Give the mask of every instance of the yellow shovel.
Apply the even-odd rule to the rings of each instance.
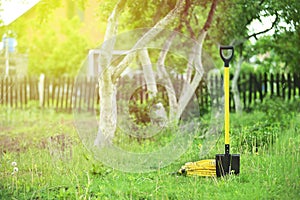
[[[230,148],[229,125],[229,75],[230,77],[229,70],[229,64],[234,54],[234,48],[231,46],[220,46],[220,55],[224,62],[224,90],[225,96],[224,94],[225,100],[225,154],[217,154],[215,159],[202,160],[194,162],[186,162],[176,174],[185,175],[208,176],[215,176],[219,177],[224,176],[228,174],[240,174],[240,154],[230,154]],[[225,51],[228,53],[225,55]]]
[[[223,176],[229,174],[239,174],[240,170],[240,155],[238,154],[230,154],[230,147],[229,126],[230,119],[229,115],[230,111],[229,110],[229,75],[230,77],[229,70],[229,63],[231,60],[234,54],[234,48],[231,46],[221,46],[220,49],[220,55],[222,59],[224,62],[224,87],[225,95],[224,93],[225,103],[225,154],[217,154],[216,157],[216,174],[218,177]],[[226,54],[225,56],[225,52],[226,50]]]

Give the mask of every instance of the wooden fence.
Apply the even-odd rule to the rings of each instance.
[[[58,111],[65,111],[70,112],[74,109],[81,111],[97,111],[100,100],[98,93],[98,83],[95,77],[90,78],[84,77],[75,79],[67,77],[59,78],[51,78],[45,77],[43,80],[38,77],[0,77],[0,104],[2,107],[19,108],[30,108],[33,104],[37,104],[41,108],[52,108]],[[245,109],[251,108],[257,102],[262,102],[266,96],[275,97],[279,97],[285,100],[293,100],[300,97],[300,74],[241,74],[238,83],[238,87],[240,94],[241,101]],[[206,81],[201,81],[195,93],[199,102],[200,107],[206,109],[212,105],[212,100],[221,101],[223,86],[222,78],[216,76]],[[117,98],[127,100],[134,99],[142,102],[149,97],[146,91],[144,81],[142,77],[138,77],[134,82],[135,85],[130,85],[126,79],[120,79],[118,87]],[[183,78],[184,77],[180,76],[175,79],[176,85],[175,90],[179,92],[182,88]],[[230,95],[230,108],[234,111],[234,104],[233,95]],[[167,96],[163,87],[158,87],[163,96]],[[135,97],[132,93],[136,93]],[[130,89],[132,87],[134,91]]]

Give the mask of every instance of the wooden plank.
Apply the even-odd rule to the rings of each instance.
[[[9,93],[8,89],[9,87],[8,88],[9,81],[7,76],[5,79],[5,103],[7,107],[9,104]]]
[[[246,81],[246,77],[244,73],[242,76],[241,74],[241,83],[240,81],[241,87],[241,92],[242,96],[241,94],[242,100],[240,101],[243,101],[243,105],[244,109],[245,109],[249,108],[247,106],[247,95],[246,90],[248,81]]]
[[[57,82],[56,98],[56,109],[58,112],[60,97],[60,88],[61,90],[60,83],[60,79],[58,79]]]
[[[79,97],[78,104],[78,112],[81,112],[81,105],[82,99],[84,95],[83,94],[83,90],[84,84],[83,83],[85,82],[82,81],[82,77],[81,80],[79,83],[80,83],[78,87],[79,91],[79,95],[78,99]]]
[[[298,89],[298,93],[296,95],[300,96],[300,74],[295,74],[295,81],[294,79],[295,87],[299,88]]]
[[[297,84],[299,84],[300,80],[298,78],[296,73],[294,73],[293,76],[293,94],[295,98],[297,95]],[[299,96],[299,91],[298,94]]]
[[[275,96],[274,95],[274,76],[272,73],[270,76],[270,83],[271,97]]]
[[[97,84],[98,88],[96,89],[98,89],[97,94],[97,100],[96,105],[99,105],[100,101],[99,86],[100,88],[99,83],[98,81]],[[126,97],[126,99],[127,99],[127,98]]]
[[[25,96],[24,101],[24,105],[25,103],[24,107],[26,108],[28,105],[28,96],[27,89],[28,87],[27,82],[28,84],[27,80],[27,76],[25,76],[24,79],[24,98]]]
[[[68,77],[66,77],[66,94],[65,105],[65,109],[67,112],[69,108],[68,104],[69,102],[69,98],[70,94],[69,96],[70,84],[70,78]]]
[[[72,102],[74,95],[73,96],[74,82],[74,78],[70,78],[70,91],[69,95],[70,93],[69,98],[69,107],[68,112],[72,112],[72,106],[73,100]]]
[[[248,98],[248,105],[250,106],[252,102],[252,88],[253,82],[252,75],[250,72],[249,77],[249,86],[248,91],[249,89]]]
[[[92,95],[91,104],[91,111],[94,112],[95,106],[94,108],[95,104],[94,106],[95,99],[96,81],[95,77],[91,77],[92,85],[92,92],[91,97]],[[117,91],[117,94],[121,92]]]
[[[21,110],[23,107],[23,102],[24,104],[23,99],[24,94],[23,96],[24,91],[22,85],[23,85],[22,80],[23,79],[17,81],[17,87],[19,91],[18,90],[19,96],[20,106]],[[18,101],[18,98],[15,99]]]
[[[142,104],[144,100],[144,91],[142,90],[146,90],[146,85],[143,84],[143,78],[140,74],[139,76],[139,86],[141,86],[139,91],[140,103]]]
[[[10,97],[10,107],[13,108],[13,101],[14,91],[14,87],[12,77],[9,77],[9,83]]]
[[[268,74],[266,73],[264,73],[264,97],[267,96],[268,92]]]
[[[280,74],[277,73],[276,76],[276,93],[279,98],[281,96],[280,91]]]
[[[43,98],[42,107],[45,108],[46,106],[46,89],[47,85],[46,87],[47,83],[47,78],[45,75],[44,79],[43,90]]]
[[[286,94],[285,96],[286,86],[285,76],[282,72],[281,77],[281,84],[282,94],[281,92],[283,100],[285,100]]]
[[[81,110],[84,110],[86,106],[87,98],[87,79],[86,75],[83,79],[82,90],[82,99],[81,104],[82,102],[81,106]]]
[[[258,84],[258,89],[260,102],[263,102],[263,87],[264,83],[263,78],[261,73],[260,72],[258,79],[259,79]]]
[[[292,92],[292,84],[291,75],[289,72],[287,76],[287,80],[288,94],[288,100],[291,100]]]
[[[90,106],[91,107],[90,103],[91,93],[91,79],[89,76],[87,79],[86,85],[86,89],[87,93],[86,91],[87,105],[87,111],[91,111],[91,110]]]
[[[1,86],[0,90],[1,94],[0,95],[0,104],[2,104],[3,106],[4,102],[4,79],[5,78],[1,77],[1,83],[0,88]]]
[[[78,94],[77,96],[78,92],[78,86],[79,78],[77,78],[74,83],[73,95],[72,104],[72,108],[74,112],[77,108],[77,106]]]
[[[253,94],[254,98],[253,101],[255,104],[255,102],[257,98],[258,87],[258,83],[257,78],[255,74],[252,75],[253,85]]]
[[[242,108],[244,108],[243,95],[242,79],[242,75],[240,74],[237,81],[237,86],[239,93],[240,101]]]
[[[32,77],[30,76],[28,77],[29,91],[29,100],[33,100],[33,90]]]
[[[216,106],[218,107],[220,102],[219,101],[219,95],[220,97],[219,92],[219,81],[217,75],[213,75],[213,80],[214,88],[213,86],[214,95],[214,99],[216,102]],[[209,96],[208,94],[204,96],[206,96],[207,99]]]
[[[18,109],[18,95],[19,97],[18,93],[19,95],[18,86],[18,81],[15,77],[11,77],[11,81],[13,84],[12,89],[11,87],[12,91],[11,100],[12,103],[11,104],[12,109],[14,104],[16,109],[17,107]]]
[[[204,109],[206,107],[206,103],[207,103],[205,96],[207,95],[205,93],[206,85],[204,81],[201,81],[200,84],[199,91],[200,103],[202,108]]]
[[[50,84],[52,84],[51,99],[51,105],[54,109],[55,105],[55,96],[57,88],[57,80],[56,79],[52,79],[52,83]]]
[[[204,80],[202,83],[202,90],[204,101],[204,106],[208,107],[212,105],[211,99],[209,99],[208,91],[208,87],[206,83],[205,82]]]
[[[51,100],[50,95],[51,80],[51,79],[46,76],[45,79],[45,101],[48,108],[50,107],[50,98]]]
[[[60,82],[61,92],[61,96],[60,103],[61,101],[60,106],[60,110],[63,110],[63,106],[65,93],[65,78],[60,78]]]

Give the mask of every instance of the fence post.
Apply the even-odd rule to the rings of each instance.
[[[267,73],[264,73],[264,98],[268,93],[268,78]]]
[[[277,96],[280,97],[280,74],[277,73],[276,76],[276,88]]]
[[[248,103],[249,107],[250,106],[252,102],[252,84],[253,86],[252,79],[253,81],[252,77],[252,73],[250,73],[249,76],[249,90]]]
[[[43,74],[41,74],[39,78],[38,88],[39,96],[39,103],[40,107],[43,107],[44,103],[44,83],[45,75]]]
[[[282,95],[283,100],[285,100],[285,92],[286,84],[285,86],[286,83],[284,74],[281,74],[281,81]]]
[[[274,76],[272,73],[270,76],[270,85],[271,93],[271,97],[275,96],[274,95]]]
[[[300,82],[299,84],[300,80],[299,81],[298,77],[295,72],[293,75],[293,92],[294,96],[297,96],[297,85],[299,87],[298,90],[298,96],[300,96]]]
[[[259,93],[260,102],[263,102],[263,95],[264,83],[261,72],[259,75],[258,89]]]
[[[15,87],[15,83],[14,85],[13,82],[12,77],[9,77],[9,81],[10,87],[9,86],[10,92],[10,105],[12,109],[13,107],[13,95],[14,93],[13,92]]]
[[[25,76],[24,79],[24,98],[25,96],[24,100],[24,104],[25,104],[24,106],[26,109],[28,101],[27,98],[28,98],[27,95],[27,76]]]
[[[1,79],[1,83],[0,87],[1,85],[0,92],[1,92],[0,95],[0,104],[2,104],[3,106],[4,102],[4,82],[2,77]]]
[[[60,95],[60,88],[61,90],[60,83],[60,79],[61,78],[57,79],[57,90],[56,105],[56,110],[58,110],[59,105],[59,101],[60,97],[59,99]]]
[[[287,77],[288,87],[288,100],[291,100],[291,96],[292,86],[291,75],[289,72]]]

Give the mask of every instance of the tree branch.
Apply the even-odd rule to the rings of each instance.
[[[172,10],[161,20],[152,28],[145,34],[141,37],[133,47],[132,49],[134,50],[139,49],[145,47],[145,45],[161,32],[167,25],[175,19],[182,10],[184,7],[184,0],[178,0],[176,5],[174,9]],[[114,83],[121,74],[127,67],[129,62],[133,59],[135,55],[131,53],[125,56],[125,57],[115,68],[111,69],[109,69],[113,71],[112,79]]]
[[[160,53],[157,63],[157,65],[158,73],[159,77],[166,87],[169,103],[170,112],[169,110],[169,116],[174,116],[178,106],[177,102],[176,93],[173,85],[169,75],[164,65],[167,54],[173,41],[177,34],[176,29],[175,30],[175,31],[171,33],[171,34],[164,44],[163,48]],[[178,28],[179,30],[181,26],[181,23]]]
[[[155,77],[153,70],[151,61],[148,53],[148,49],[147,48],[143,48],[143,49],[137,51],[137,56],[142,66],[145,79],[147,87],[150,97],[151,98],[155,97],[157,93],[157,89]]]
[[[232,45],[235,46],[237,46],[244,43],[246,41],[252,37],[255,37],[253,38],[258,39],[257,36],[265,33],[273,29],[277,23],[279,19],[279,15],[278,12],[275,12],[276,19],[275,17],[275,19],[272,23],[271,27],[259,32],[255,33],[252,34],[245,37],[244,39],[240,40],[236,40],[232,41]]]
[[[208,17],[205,24],[204,23],[203,30],[206,31],[210,28],[213,18],[216,8],[218,1],[219,0],[214,0],[212,3],[208,16]]]
[[[191,81],[185,83],[183,87],[186,90],[182,90],[178,103],[178,110],[176,114],[176,119],[179,119],[185,107],[187,106],[188,102],[191,98],[199,84],[203,76],[204,72],[203,66],[202,63],[202,49],[203,43],[207,34],[207,32],[211,25],[216,8],[218,1],[219,0],[214,0],[211,5],[211,7],[206,21],[204,25],[202,30],[201,30],[197,39],[198,43],[195,45],[198,45],[191,50],[195,50],[194,56],[192,53],[193,58],[188,61],[194,63],[195,70],[195,75]],[[191,73],[192,68],[190,65],[187,73]]]
[[[101,50],[102,50],[99,57],[100,61],[99,63],[100,67],[100,69],[105,69],[110,64],[112,56],[112,52],[114,47],[115,41],[113,38],[114,38],[117,32],[117,23],[120,13],[125,6],[127,0],[119,0],[108,19],[108,23],[104,38],[104,42],[102,46],[101,45]]]
[[[275,14],[276,18],[275,19],[272,23],[271,27],[264,30],[250,35],[245,38],[247,40],[251,38],[251,37],[255,37],[257,40],[257,36],[261,34],[263,34],[273,29],[278,21],[279,20],[279,16],[277,12]]]
[[[250,24],[255,17],[256,16],[252,16],[251,18],[247,20],[246,24]],[[261,0],[258,5],[258,8],[260,8],[265,1],[266,0]]]
[[[183,22],[184,22],[186,26],[188,31],[189,31],[190,35],[190,37],[194,39],[195,38],[195,34],[192,28],[188,19],[189,9],[191,8],[191,4],[190,0],[186,0],[185,8],[184,9],[181,15],[181,18]]]

